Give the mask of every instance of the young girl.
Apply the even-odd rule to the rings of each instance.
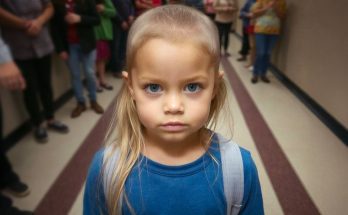
[[[98,77],[97,90],[98,92],[102,92],[103,88],[107,90],[111,90],[114,88],[106,82],[105,77],[105,71],[106,63],[110,56],[109,43],[113,38],[113,32],[111,18],[116,15],[116,11],[113,4],[110,0],[98,0],[96,7],[97,11],[100,15],[101,21],[100,25],[94,28],[95,32],[97,41],[97,53],[96,68]]]
[[[168,5],[151,10],[145,13],[136,20],[130,30],[127,46],[127,72],[122,72],[125,81],[119,94],[114,118],[115,126],[111,126],[106,139],[115,131],[116,139],[107,143],[104,149],[97,153],[91,165],[86,184],[84,200],[84,214],[164,214],[168,215],[173,214],[230,214],[231,210],[240,210],[240,214],[263,214],[262,197],[256,168],[251,158],[250,153],[231,142],[226,141],[211,130],[216,125],[220,110],[224,104],[226,93],[226,88],[222,77],[223,73],[219,71],[219,43],[217,30],[213,22],[204,14],[185,6],[177,5]],[[236,187],[243,187],[239,204],[232,208],[227,194],[238,195],[229,189],[223,190],[231,185],[224,182],[225,176],[236,167],[240,167],[240,174],[244,181]],[[223,167],[222,157],[226,157],[222,146],[236,147],[241,165],[234,163]],[[227,168],[226,172],[221,171]]]

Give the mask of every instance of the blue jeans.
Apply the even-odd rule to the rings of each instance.
[[[88,53],[84,53],[81,49],[80,44],[69,44],[69,55],[68,64],[70,71],[71,75],[71,79],[72,85],[77,102],[81,103],[85,103],[85,99],[83,93],[83,86],[81,76],[81,66],[83,69],[84,73],[87,83],[87,88],[89,95],[90,101],[96,101],[96,78],[94,69],[96,60],[96,49]]]
[[[254,66],[253,75],[256,76],[264,76],[266,73],[269,66],[272,50],[277,41],[278,35],[261,34],[257,33],[255,34],[256,48],[256,56]]]

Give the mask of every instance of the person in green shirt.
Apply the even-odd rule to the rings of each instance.
[[[97,91],[102,93],[103,89],[111,90],[114,88],[106,82],[105,77],[105,70],[106,64],[110,57],[109,43],[113,38],[113,32],[111,18],[116,16],[116,11],[111,0],[97,0],[96,8],[100,16],[101,22],[98,26],[95,27],[95,31],[97,42],[97,54],[96,65],[98,81]]]

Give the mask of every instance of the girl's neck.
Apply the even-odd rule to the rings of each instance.
[[[169,142],[164,143],[163,141],[154,139],[149,137],[145,137],[145,146],[143,154],[150,159],[159,163],[166,165],[176,166],[186,164],[192,162],[196,160],[203,155],[206,151],[206,138],[201,138],[199,134],[196,134],[184,141],[176,142]]]

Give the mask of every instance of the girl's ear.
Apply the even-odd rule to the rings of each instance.
[[[123,79],[125,83],[126,83],[129,90],[131,94],[132,98],[133,100],[134,98],[134,91],[132,87],[131,80],[130,76],[129,78],[129,73],[127,71],[123,71],[122,74]]]
[[[221,70],[218,72],[218,76],[215,83],[214,90],[213,94],[212,99],[214,99],[216,95],[218,90],[219,90],[220,82],[223,81],[224,73],[225,72]]]
[[[221,81],[223,79],[224,75],[224,71],[220,70],[218,74],[218,81]]]

